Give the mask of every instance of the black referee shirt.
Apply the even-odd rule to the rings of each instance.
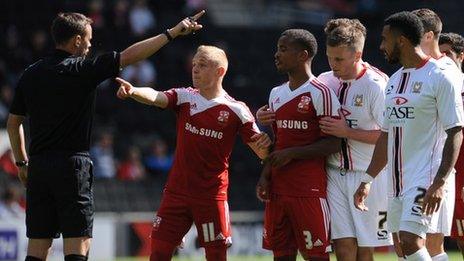
[[[33,155],[49,151],[85,152],[89,150],[96,94],[96,88],[103,80],[118,76],[120,65],[120,55],[116,52],[102,54],[93,59],[85,59],[81,57],[75,57],[64,51],[57,49],[49,56],[42,59],[28,67],[19,80],[11,107],[9,112],[16,115],[28,116],[29,121],[30,143],[29,154]]]

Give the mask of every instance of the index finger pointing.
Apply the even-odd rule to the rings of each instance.
[[[192,17],[194,21],[197,21],[200,17],[204,15],[206,11],[204,10],[202,10],[196,14]]]

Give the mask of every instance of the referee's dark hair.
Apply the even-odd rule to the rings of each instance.
[[[437,40],[442,30],[442,22],[440,18],[435,12],[430,9],[424,8],[421,9],[413,10],[412,13],[418,16],[422,22],[424,29],[424,33],[429,32],[431,32],[430,31],[434,33],[434,38]]]
[[[52,23],[51,29],[51,33],[54,41],[56,45],[60,45],[66,43],[70,39],[76,35],[84,36],[85,32],[86,26],[92,23],[92,19],[89,18],[82,14],[78,13],[74,13],[59,13]]]
[[[302,48],[302,49],[307,51],[308,53],[309,58],[311,59],[316,55],[318,46],[315,38],[313,34],[308,31],[304,29],[289,29],[284,31],[281,35],[281,37],[288,37],[291,42],[296,44]]]
[[[424,33],[424,28],[422,22],[418,16],[410,12],[406,11],[402,11],[394,14],[390,16],[384,21],[384,26],[389,25],[391,30],[396,32],[403,36],[409,40],[413,46],[418,46]]]

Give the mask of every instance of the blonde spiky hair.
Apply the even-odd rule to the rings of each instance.
[[[228,61],[227,56],[224,50],[215,46],[206,45],[202,45],[197,48],[197,54],[202,54],[206,56],[208,60],[212,61],[220,67],[223,67],[227,72],[228,65]]]

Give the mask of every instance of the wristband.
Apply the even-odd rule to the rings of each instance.
[[[28,161],[24,160],[22,161],[16,161],[15,164],[17,167],[21,167],[28,166]]]
[[[172,41],[173,39],[174,38],[170,35],[169,30],[170,29],[166,29],[165,32],[162,33],[167,37],[168,41]]]
[[[360,180],[363,183],[371,184],[374,180],[374,177],[370,176],[368,173],[364,173]]]

